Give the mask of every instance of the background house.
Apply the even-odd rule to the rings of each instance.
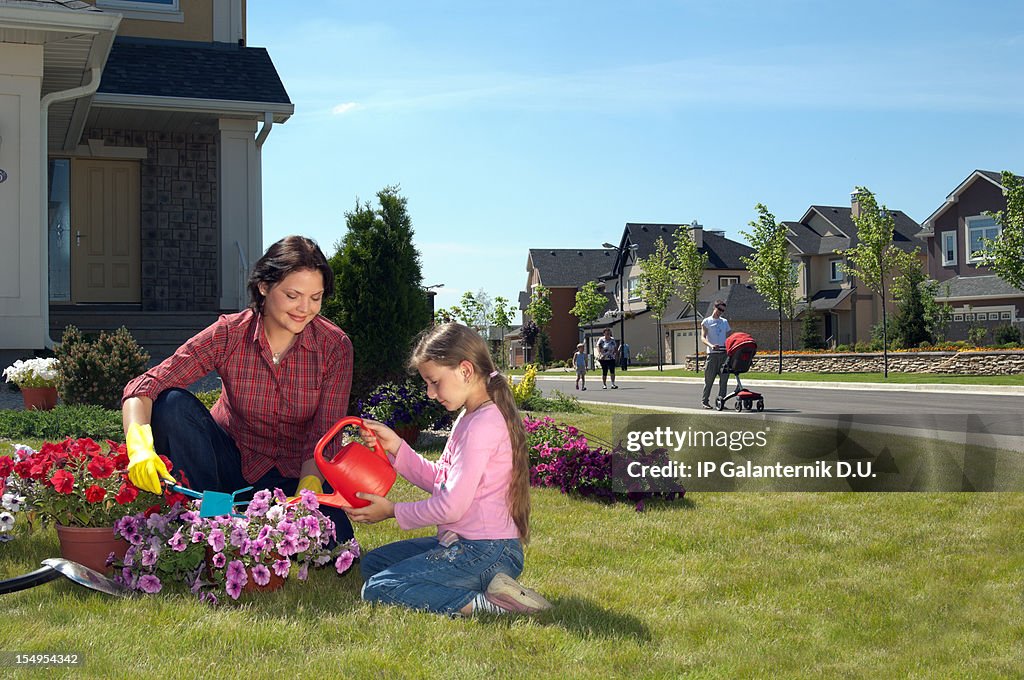
[[[642,356],[645,363],[655,363],[658,344],[662,345],[662,356],[665,363],[684,363],[685,356],[694,352],[694,317],[696,312],[699,322],[710,302],[719,297],[724,297],[729,286],[749,281],[749,274],[740,257],[749,257],[753,252],[750,247],[725,237],[723,231],[707,230],[695,222],[690,225],[683,225],[689,237],[695,241],[698,250],[708,255],[704,286],[700,292],[697,310],[693,310],[686,302],[674,295],[665,311],[659,338],[657,320],[651,316],[646,301],[640,297],[638,288],[641,271],[638,261],[648,258],[654,253],[657,241],[660,237],[671,250],[675,247],[675,235],[680,226],[673,224],[654,224],[626,223],[620,241],[619,252],[612,275],[615,282],[616,312],[619,304],[618,276],[622,275],[625,297],[622,301],[625,312],[624,335],[617,324],[613,327],[616,337],[622,335],[630,347],[632,357]]]
[[[849,207],[811,205],[798,222],[782,222],[787,228],[791,254],[795,263],[799,264],[798,298],[807,301],[806,311],[822,316],[821,327],[826,341],[831,345],[871,341],[871,327],[881,322],[881,302],[880,297],[845,274],[841,266],[847,262],[842,252],[859,243],[853,217],[859,214],[859,206],[854,192]],[[893,244],[902,250],[910,253],[921,244],[915,237],[921,230],[920,225],[900,210],[889,210],[894,219]],[[890,301],[888,309],[891,314],[895,307]]]
[[[1007,205],[999,172],[975,170],[948,195],[944,203],[927,218],[919,235],[925,244],[929,276],[940,283],[938,300],[952,305],[953,319],[946,334],[951,339],[966,339],[970,325],[981,325],[990,329],[1007,324],[1024,325],[1024,291],[1014,287],[993,273],[983,264],[979,255],[983,238],[994,239],[1001,231],[1000,225],[984,213],[1005,210]]]
[[[560,361],[571,358],[581,338],[578,318],[569,312],[575,305],[576,292],[589,281],[602,281],[611,272],[615,259],[615,251],[607,249],[529,249],[526,268],[528,273],[526,287],[519,297],[524,323],[530,318],[524,311],[530,300],[530,293],[535,285],[542,285],[551,290],[552,321],[547,326],[553,358]],[[606,317],[586,331],[585,335],[600,334],[604,326],[612,321]],[[512,338],[518,342],[522,339],[515,333]],[[522,357],[521,341],[517,346]],[[531,351],[530,361],[535,357]],[[612,302],[609,296],[609,310]]]
[[[159,358],[224,311],[236,311],[247,304],[245,281],[249,267],[262,253],[261,149],[275,123],[287,121],[294,109],[266,50],[245,46],[244,0],[96,0],[92,1],[4,0],[0,6],[0,164],[10,178],[0,188],[0,349],[30,350],[48,347],[69,322],[88,332],[125,325]]]

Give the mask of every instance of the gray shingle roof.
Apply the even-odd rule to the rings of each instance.
[[[750,257],[754,251],[749,246],[727,238],[722,234],[704,229],[702,235],[703,245],[699,250],[708,254],[707,269],[747,269],[739,257]],[[626,223],[626,231],[629,242],[638,246],[637,257],[641,259],[647,258],[654,252],[657,240],[660,236],[671,250],[675,244],[675,233],[680,225],[670,224],[654,224]]]
[[[738,330],[736,324],[746,321],[778,321],[778,310],[768,309],[768,304],[752,285],[742,284],[736,284],[720,291],[720,296],[727,302],[727,309],[723,316]],[[703,307],[705,316],[711,316],[713,299]]]
[[[99,87],[101,93],[287,104],[291,102],[266,49],[254,47],[243,47],[229,43],[206,43],[118,37],[114,42]]]
[[[854,288],[842,288],[840,289],[827,289],[821,290],[814,294],[810,301],[810,308],[816,310],[830,310],[835,308],[854,292]]]
[[[814,205],[807,212],[815,211],[845,235],[828,236],[818,232],[811,227],[801,222],[784,222],[790,231],[791,241],[803,254],[813,255],[830,254],[838,250],[844,250],[858,244],[857,229],[852,217],[851,207],[820,206]],[[891,210],[894,220],[894,232],[893,243],[902,250],[909,252],[920,246],[920,241],[914,237],[922,230],[919,224],[901,211]]]
[[[1015,296],[1024,294],[1024,290],[1018,289],[1012,286],[1004,280],[996,275],[969,276],[957,276],[940,283],[936,297],[940,299],[947,297],[947,285],[949,290],[948,297],[957,298]]]
[[[610,275],[615,261],[615,251],[604,249],[529,249],[529,256],[534,268],[540,272],[540,283],[548,288],[561,287],[579,288],[588,281],[600,279]]]

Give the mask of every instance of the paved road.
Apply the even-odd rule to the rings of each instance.
[[[953,391],[956,387],[928,386],[924,392],[911,387],[898,390],[870,390],[845,388],[796,386],[768,381],[755,382],[745,381],[746,386],[765,395],[765,415],[844,414],[906,414],[908,422],[951,432],[963,432],[965,419],[953,416],[982,416],[985,431],[1010,436],[1021,436],[1024,420],[1024,390],[1009,390],[1007,394],[993,394]],[[575,392],[573,379],[538,378],[537,386],[546,393],[556,389],[586,401],[614,403],[632,406],[665,407],[699,410],[703,384],[695,381],[664,381],[631,379],[628,374],[618,376],[619,390],[601,390],[600,376],[588,376],[587,392]],[[944,414],[950,417],[933,419],[915,418],[917,414]]]

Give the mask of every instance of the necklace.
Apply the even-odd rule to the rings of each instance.
[[[278,365],[280,362],[282,352],[276,352],[272,354],[272,360],[275,365]]]

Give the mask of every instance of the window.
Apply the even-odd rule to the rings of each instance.
[[[956,231],[947,231],[942,233],[942,265],[945,266],[955,265],[957,262],[957,256]]]
[[[627,287],[629,301],[632,301],[641,299],[639,292],[639,277],[629,277]]]
[[[721,290],[728,287],[732,285],[739,284],[740,280],[739,276],[718,276],[718,289]]]
[[[967,235],[968,253],[968,261],[974,263],[983,261],[982,252],[984,248],[983,239],[995,240],[1002,230],[993,218],[985,216],[978,216],[965,218],[965,226]]]
[[[830,282],[840,282],[844,280],[843,272],[841,266],[844,260],[840,259],[831,259],[829,262]]]
[[[96,0],[97,7],[118,13],[129,19],[137,19],[163,21],[180,23],[184,21],[184,16],[180,8],[180,0]]]

